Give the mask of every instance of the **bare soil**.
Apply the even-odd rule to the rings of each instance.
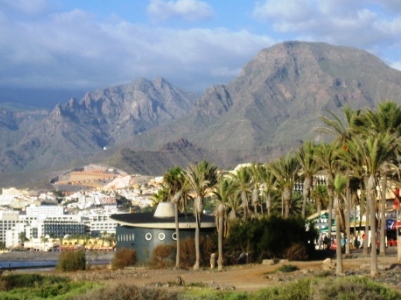
[[[67,273],[58,273],[58,271],[45,271],[46,274],[52,273],[70,277],[75,280],[84,280],[102,282],[113,285],[122,283],[133,284],[139,287],[157,287],[173,289],[194,286],[205,286],[221,290],[256,291],[268,287],[303,278],[313,277],[323,272],[330,272],[335,275],[335,260],[332,260],[332,266],[328,269],[323,268],[323,259],[314,261],[283,261],[272,264],[249,264],[230,266],[225,267],[221,272],[216,269],[205,268],[198,271],[188,270],[162,269],[154,269],[143,267],[132,267],[121,270],[111,270],[109,266],[93,266],[87,271]],[[389,285],[401,292],[401,287],[398,287],[398,282],[401,282],[401,265],[396,260],[396,255],[378,256],[378,264],[379,272],[378,281]],[[370,257],[364,257],[360,255],[343,259],[343,266],[344,276],[351,275],[357,275],[370,276]],[[56,253],[47,256],[43,254],[29,254],[17,254],[1,255],[0,260],[10,259],[12,257],[16,259],[26,259],[26,257],[36,255],[31,259],[56,258]],[[292,265],[298,267],[298,270],[291,272],[281,272],[277,270],[284,265]],[[92,260],[109,258],[114,254],[108,253],[103,255],[97,255],[89,254]],[[11,272],[28,272],[25,270],[14,270]]]
[[[83,272],[69,274],[76,280],[93,280],[113,284],[124,283],[137,285],[139,287],[159,287],[172,288],[194,286],[205,286],[221,290],[256,291],[268,287],[303,278],[312,277],[324,271],[323,266],[323,261],[283,261],[272,265],[268,264],[250,264],[225,267],[223,271],[217,271],[217,269],[203,269],[198,271],[188,270],[160,269],[138,268],[129,268],[114,271],[108,269],[87,271]],[[343,259],[343,266],[344,276],[358,274],[369,276],[370,272],[370,258],[359,258]],[[378,257],[378,266],[381,274],[386,273],[390,266],[396,263],[395,257]],[[279,272],[278,269],[285,264],[297,266],[300,269],[293,272]],[[333,266],[328,272],[335,273],[335,265],[333,260]],[[390,283],[384,280],[383,283]]]

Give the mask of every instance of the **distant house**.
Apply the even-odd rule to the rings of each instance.
[[[117,250],[122,248],[135,249],[137,252],[137,258],[141,263],[149,260],[156,246],[163,244],[174,244],[177,238],[175,228],[174,207],[173,203],[167,202],[161,202],[154,213],[142,213],[120,214],[111,215],[110,218],[114,220],[118,223],[116,230]],[[180,241],[189,238],[194,238],[196,225],[195,218],[191,212],[187,214],[179,214],[179,221]],[[215,216],[203,215],[201,226],[201,235],[205,236],[209,235],[215,231]]]

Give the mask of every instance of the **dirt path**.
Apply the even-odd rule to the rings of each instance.
[[[201,285],[223,290],[256,291],[266,287],[277,285],[287,281],[316,276],[319,272],[323,272],[323,261],[315,261],[301,262],[294,261],[290,262],[282,262],[271,265],[267,264],[253,264],[227,267],[221,272],[216,270],[206,269],[198,271],[188,270],[180,270],[166,269],[160,270],[144,268],[130,268],[115,271],[109,270],[95,270],[69,274],[75,279],[80,279],[100,281],[110,284],[126,283],[133,284],[142,287],[169,287],[176,286],[179,279],[183,281],[184,286]],[[364,269],[368,275],[370,268],[370,258],[343,259],[344,272]],[[378,262],[379,270],[383,270],[387,268],[395,262],[395,257],[379,257]],[[287,273],[276,272],[283,264],[289,264],[297,266],[299,270]],[[335,273],[335,267],[330,271]]]

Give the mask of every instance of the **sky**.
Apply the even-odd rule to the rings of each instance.
[[[225,84],[237,77],[245,64],[251,60],[263,49],[285,41],[315,41],[363,49],[377,56],[392,67],[401,70],[401,0],[178,0],[0,0],[0,89],[13,91],[20,89],[47,90],[88,91],[132,82],[139,78],[155,79],[160,76],[179,88],[200,93],[214,84]]]

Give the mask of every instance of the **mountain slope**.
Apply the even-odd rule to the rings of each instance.
[[[105,162],[129,172],[157,175],[175,166],[185,166],[192,162],[207,159],[221,168],[230,168],[239,163],[254,161],[264,162],[299,146],[303,140],[323,141],[326,137],[316,131],[316,127],[323,126],[318,117],[327,114],[327,109],[342,117],[342,108],[347,105],[354,109],[373,108],[382,100],[392,100],[401,105],[401,72],[391,68],[376,57],[362,50],[320,43],[298,42],[285,42],[260,51],[255,58],[245,65],[238,77],[225,85],[214,85],[197,98],[193,93],[182,91],[160,78],[153,81],[139,79],[131,84],[98,90],[87,94],[79,101],[72,99],[64,105],[59,104],[50,112],[32,119],[18,118],[7,112],[0,113],[0,136],[7,142],[0,147],[0,169],[2,173],[53,170],[71,167],[92,162]]]
[[[138,79],[134,83],[100,90],[88,93],[79,102],[73,98],[64,105],[59,104],[50,112],[46,118],[35,124],[25,132],[18,142],[1,153],[0,167],[2,171],[50,169],[66,166],[73,166],[83,162],[106,147],[124,142],[130,136],[179,118],[191,108],[195,99],[195,95],[176,88],[163,79],[159,78],[153,81]]]
[[[137,137],[139,145],[148,145],[156,148],[162,144],[168,142],[168,132],[179,132],[182,137],[207,149],[232,149],[250,151],[262,147],[278,147],[286,145],[297,145],[300,140],[320,140],[324,138],[316,132],[315,128],[322,125],[319,120],[319,116],[326,114],[328,109],[341,116],[341,108],[347,105],[353,108],[376,107],[381,100],[388,99],[401,103],[401,72],[390,68],[376,57],[362,50],[319,43],[293,42],[286,42],[261,51],[254,59],[244,66],[240,76],[226,85],[210,87],[197,101],[191,115],[167,127],[151,130],[145,136]]]

